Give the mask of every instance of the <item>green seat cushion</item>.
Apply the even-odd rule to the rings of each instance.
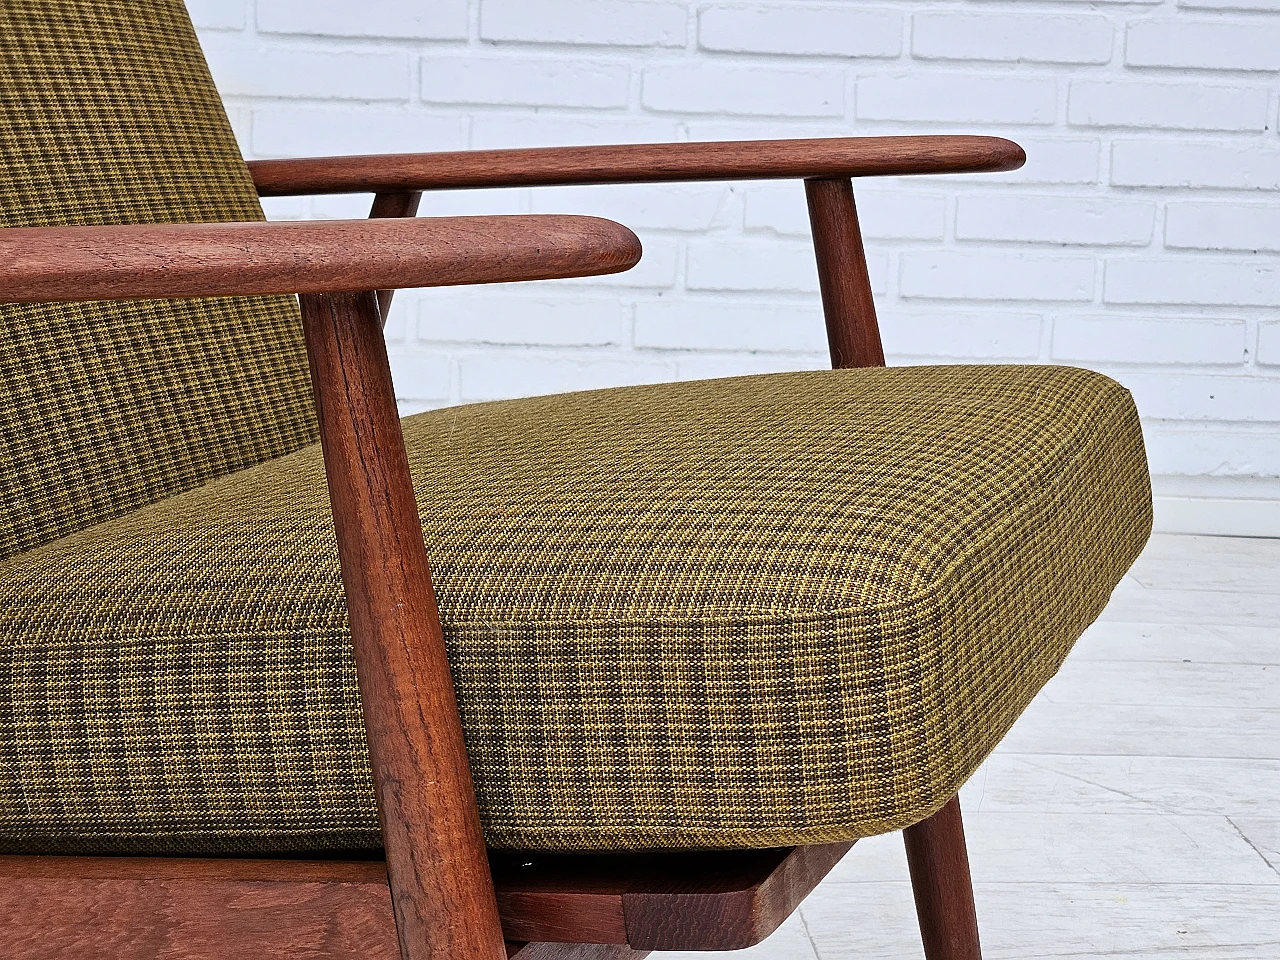
[[[616,389],[445,409],[407,418],[405,429],[487,837],[493,846],[579,851],[673,847],[753,847],[841,840],[895,829],[924,818],[943,804],[991,751],[1101,608],[1150,533],[1150,492],[1140,426],[1129,394],[1105,376],[1067,367],[959,366],[810,372]],[[24,552],[0,563],[0,849],[13,852],[253,853],[378,847],[378,827],[320,452],[314,445]]]

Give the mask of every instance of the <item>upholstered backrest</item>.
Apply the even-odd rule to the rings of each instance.
[[[290,450],[313,439],[315,428],[296,303],[290,298],[237,299],[0,306],[0,559]],[[262,220],[258,199],[181,0],[0,0],[0,227],[147,222]]]

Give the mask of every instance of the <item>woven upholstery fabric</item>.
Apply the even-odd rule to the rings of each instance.
[[[296,449],[316,437],[297,306],[289,297],[166,302],[0,305],[0,559],[236,470]],[[262,211],[181,0],[2,0],[0,12],[0,227],[87,224],[261,220]]]
[[[1140,427],[1129,394],[1102,375],[1065,367],[967,366],[809,372],[608,390],[439,410],[404,421],[488,841],[498,846],[579,851],[660,847],[754,847],[832,841],[891,830],[927,817],[951,796],[999,740],[1098,612],[1150,533],[1150,492]],[[0,850],[226,853],[377,847],[379,836],[320,453],[310,447],[9,559],[0,572]]]

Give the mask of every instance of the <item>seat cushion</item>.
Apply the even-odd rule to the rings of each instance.
[[[808,372],[607,390],[451,408],[407,418],[404,425],[487,837],[492,846],[578,851],[680,847],[754,847],[832,841],[896,829],[932,814],[982,762],[1099,611],[1150,533],[1150,491],[1139,423],[1129,394],[1105,376],[1066,367],[960,366]],[[377,847],[379,834],[320,452],[312,446],[24,553],[0,566],[0,848],[13,852],[256,853]]]

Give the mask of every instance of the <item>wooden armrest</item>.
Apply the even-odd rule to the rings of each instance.
[[[1004,171],[1019,168],[1026,160],[1020,146],[1002,138],[974,136],[913,136],[650,144],[457,152],[252,161],[248,164],[261,196],[373,192],[377,193],[466,188],[725,180],[825,178]]]
[[[627,227],[604,219],[576,216],[539,215],[366,220],[62,227],[0,229],[0,302],[138,299],[335,292],[505,282],[605,274],[627,270],[641,259],[641,243]]]

